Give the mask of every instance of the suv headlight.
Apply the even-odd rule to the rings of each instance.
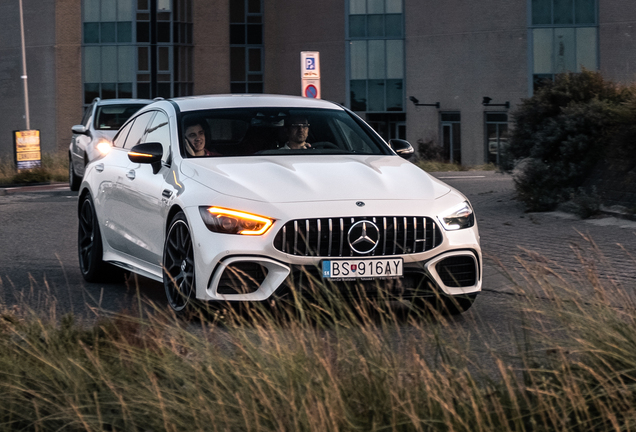
[[[199,207],[200,213],[205,224],[210,231],[221,233],[248,235],[261,235],[267,232],[273,224],[274,219],[235,210],[216,207]]]
[[[437,217],[445,229],[449,231],[468,228],[474,226],[475,222],[475,218],[473,210],[469,202],[467,200],[461,204],[452,208]]]

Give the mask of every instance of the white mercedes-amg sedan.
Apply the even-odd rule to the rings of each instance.
[[[86,281],[97,282],[123,269],[163,282],[169,306],[178,312],[189,308],[193,301],[232,302],[262,301],[302,290],[310,283],[326,290],[338,290],[344,297],[385,294],[417,304],[432,296],[452,302],[456,311],[468,309],[481,289],[482,261],[476,218],[466,197],[407,161],[414,149],[404,140],[385,140],[349,109],[326,101],[298,97],[267,95],[218,95],[160,100],[142,108],[121,127],[108,153],[90,162],[80,187],[78,248],[81,271]]]

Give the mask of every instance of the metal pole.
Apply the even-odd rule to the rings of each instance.
[[[25,108],[26,130],[30,130],[30,121],[29,108],[28,91],[27,74],[26,63],[25,40],[24,30],[23,15],[23,11],[22,0],[19,0],[20,17],[21,39],[22,58],[23,74],[21,77],[23,81],[24,92]]]

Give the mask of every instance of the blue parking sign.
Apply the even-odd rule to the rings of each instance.
[[[311,57],[307,57],[309,58],[306,58],[306,69],[309,70],[315,70],[316,68],[316,63],[315,58]]]

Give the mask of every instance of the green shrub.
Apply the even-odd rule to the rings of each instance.
[[[503,168],[510,172],[520,160],[525,160],[515,177],[518,196],[530,211],[541,211],[552,210],[560,203],[565,202],[581,186],[597,162],[605,156],[608,148],[612,148],[617,136],[626,135],[623,130],[630,121],[635,110],[627,103],[633,99],[635,89],[631,87],[621,87],[603,79],[599,73],[585,71],[580,74],[566,74],[557,76],[554,83],[546,85],[531,98],[524,100],[520,107],[513,115],[514,126],[506,152],[503,157]]]

